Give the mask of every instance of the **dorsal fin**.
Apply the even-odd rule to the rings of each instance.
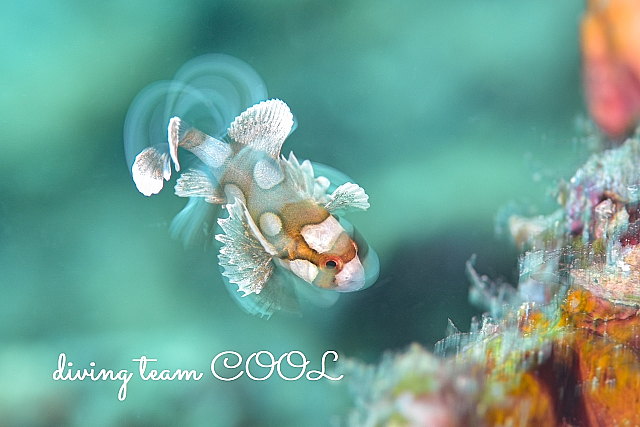
[[[294,120],[293,115],[286,103],[278,99],[273,99],[261,102],[251,107],[238,116],[230,126],[228,132],[228,136],[236,142],[243,145],[249,146],[255,149],[267,152],[273,158],[278,159],[282,145],[287,137],[292,131],[294,124]]]
[[[330,183],[325,177],[314,177],[314,169],[311,163],[307,160],[300,163],[292,151],[288,159],[283,156],[281,162],[285,173],[293,184],[294,188],[300,195],[311,198],[317,203],[323,205],[330,201],[327,192]]]

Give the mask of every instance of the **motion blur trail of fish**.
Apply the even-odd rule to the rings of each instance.
[[[136,188],[146,196],[159,193],[172,174],[172,162],[176,172],[184,170],[175,185],[175,195],[189,198],[187,205],[174,219],[171,225],[172,234],[190,244],[200,241],[217,242],[219,249],[218,259],[225,285],[240,307],[250,314],[268,316],[279,310],[298,313],[301,299],[324,307],[333,304],[341,292],[357,291],[371,286],[378,279],[379,261],[375,252],[353,226],[340,216],[347,212],[369,209],[368,195],[346,175],[327,166],[297,159],[293,153],[286,157],[280,154],[283,142],[295,129],[297,124],[287,104],[279,99],[268,99],[265,84],[257,73],[246,63],[226,55],[212,54],[198,57],[182,65],[173,80],[151,84],[137,95],[127,113],[124,130],[125,154]]]

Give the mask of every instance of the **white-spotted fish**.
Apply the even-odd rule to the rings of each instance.
[[[218,257],[225,283],[242,308],[250,313],[269,316],[277,310],[297,312],[301,298],[322,306],[333,304],[341,292],[357,291],[372,285],[378,277],[379,265],[377,256],[353,226],[338,216],[349,211],[366,210],[369,206],[367,193],[345,175],[329,167],[298,160],[291,152],[288,157],[281,156],[281,146],[297,125],[287,103],[277,99],[268,99],[264,83],[251,67],[237,59],[223,55],[206,55],[187,62],[172,81],[156,83],[144,89],[133,102],[127,115],[124,134],[125,150],[134,182],[141,193],[147,196],[158,193],[171,175],[173,162],[176,172],[186,168],[175,184],[175,194],[191,200],[172,222],[172,232],[189,243],[203,236],[210,239],[213,235],[220,245]],[[217,219],[217,234],[213,232],[218,211],[215,206],[222,206],[228,215]]]

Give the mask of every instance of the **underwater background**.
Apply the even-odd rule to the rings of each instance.
[[[264,349],[278,356],[293,349],[303,352],[317,370],[324,351],[375,363],[385,350],[400,350],[417,341],[429,349],[444,336],[448,317],[463,331],[480,311],[469,304],[464,262],[477,253],[476,270],[513,283],[517,281],[517,249],[495,230],[502,212],[530,215],[550,212],[554,205],[551,191],[557,178],[569,178],[589,152],[574,136],[584,110],[577,30],[584,3],[577,0],[528,2],[523,0],[381,1],[115,1],[106,3],[26,1],[5,5],[2,15],[0,115],[2,154],[0,158],[0,386],[0,426],[34,425],[158,426],[183,425],[327,425],[341,422],[353,402],[341,381],[283,381],[275,375],[264,381],[219,381],[210,374],[211,361],[219,352],[234,350],[244,357]],[[184,247],[167,232],[171,220],[186,202],[167,191],[147,199],[138,193],[127,169],[122,146],[123,119],[134,96],[150,82],[171,78],[184,62],[204,53],[226,53],[249,63],[265,80],[270,96],[285,100],[298,119],[298,127],[284,145],[283,152],[332,166],[354,178],[370,195],[370,210],[348,216],[380,255],[381,271],[378,283],[365,291],[346,294],[331,308],[310,308],[300,318],[277,314],[267,321],[241,312],[223,287],[215,251]],[[136,371],[139,356],[157,359],[157,369],[194,369],[205,374],[200,381],[143,381],[135,376],[128,384],[126,401],[117,398],[121,381],[53,381],[60,352],[76,367]]]

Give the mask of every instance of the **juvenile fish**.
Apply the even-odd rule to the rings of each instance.
[[[189,243],[200,235],[213,236],[220,246],[218,258],[225,284],[242,308],[252,314],[269,315],[278,310],[297,311],[300,298],[325,306],[334,303],[340,292],[358,291],[372,285],[378,277],[379,265],[377,256],[353,226],[339,216],[343,213],[369,209],[368,195],[345,175],[329,167],[305,161],[299,162],[292,152],[287,158],[281,155],[282,144],[296,127],[295,119],[286,103],[278,99],[268,99],[261,79],[248,65],[236,59],[222,55],[207,55],[188,62],[178,73],[173,81],[160,83],[144,90],[133,102],[125,123],[125,145],[135,186],[146,196],[158,193],[171,176],[173,164],[176,171],[180,171],[182,158],[187,157],[188,166],[176,182],[175,193],[181,197],[190,197],[190,202],[174,220],[171,229]],[[167,125],[167,142],[155,143],[153,133]],[[227,214],[217,220],[217,234],[212,233],[217,206],[221,206]],[[209,134],[190,123],[191,118],[209,125]],[[230,116],[249,103],[249,107],[229,121]]]

